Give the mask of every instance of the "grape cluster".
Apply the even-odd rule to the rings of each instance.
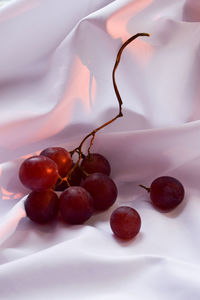
[[[25,208],[27,216],[34,222],[42,224],[47,223],[55,219],[59,213],[65,222],[71,224],[81,224],[88,220],[92,215],[94,211],[104,211],[111,207],[116,201],[118,192],[116,185],[113,180],[109,177],[111,169],[108,160],[103,156],[97,153],[90,153],[82,159],[80,164],[76,165],[72,160],[70,153],[62,147],[51,147],[42,151],[40,155],[27,158],[21,165],[19,171],[19,177],[24,186],[32,190],[25,201]],[[152,182],[150,188],[140,185],[150,193],[150,198],[154,207],[164,211],[173,209],[182,202],[184,195],[184,190],[183,186],[177,179],[168,176],[164,176],[158,178]],[[110,225],[113,232],[118,238],[127,240],[133,238],[139,233],[141,226],[141,220],[140,216],[136,210],[127,206],[122,206],[114,210],[110,218]],[[56,190],[62,191],[60,197],[57,196]]]
[[[109,177],[111,168],[107,159],[103,156],[97,153],[90,153],[82,159],[80,166],[73,163],[72,158],[69,152],[63,148],[59,147],[51,147],[42,151],[40,155],[27,158],[21,165],[19,171],[19,177],[23,185],[32,190],[25,202],[25,209],[28,217],[33,221],[39,223],[46,223],[54,219],[59,212],[65,222],[72,224],[81,224],[90,218],[94,211],[104,211],[113,205],[116,200],[118,191],[116,185],[113,180]],[[62,190],[59,200],[54,190]]]
[[[118,192],[116,185],[110,177],[111,168],[107,159],[99,153],[91,153],[90,150],[93,144],[96,133],[117,119],[123,116],[122,111],[122,100],[118,90],[115,78],[115,73],[120,61],[121,56],[124,48],[134,40],[140,36],[150,36],[146,33],[138,33],[123,43],[118,52],[112,74],[113,84],[119,107],[119,111],[117,115],[110,120],[90,132],[81,142],[79,146],[70,152],[61,147],[50,147],[44,150],[37,156],[33,156],[25,160],[20,167],[19,173],[19,177],[23,185],[32,190],[25,202],[25,208],[27,216],[33,221],[39,223],[46,223],[54,220],[59,212],[64,221],[70,224],[82,224],[91,217],[94,211],[103,211],[111,207],[116,201]],[[182,184],[175,178],[167,176],[162,176],[153,181],[150,188],[140,185],[150,193],[150,198],[154,207],[160,210],[165,211],[172,210],[181,203],[184,197],[184,189]],[[118,238],[127,240],[133,238],[139,233],[141,226],[141,220],[140,216],[136,210],[127,206],[120,206],[112,214],[110,218],[110,225],[113,232]],[[82,147],[86,140],[91,137],[87,157],[82,153]],[[75,163],[72,159],[74,153],[78,154],[78,159]],[[59,198],[55,191],[62,191]]]

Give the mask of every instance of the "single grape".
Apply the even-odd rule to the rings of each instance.
[[[58,196],[52,191],[44,191],[40,192],[32,191],[28,196],[24,204],[26,213],[28,218],[29,218],[34,222],[42,224],[47,223],[53,220],[56,216],[58,212],[59,202]]]
[[[59,208],[61,215],[63,218],[65,222],[72,224],[81,224],[90,218],[92,214],[94,209],[93,204],[93,200],[90,194],[83,188],[79,186],[73,186],[75,187],[70,187],[63,192],[60,197],[60,208]]]
[[[121,206],[114,210],[110,218],[110,225],[113,232],[116,236],[122,239],[126,240],[134,238],[139,232],[141,227],[141,220],[140,216],[136,210],[130,207],[126,206]]]
[[[108,176],[104,174],[98,173],[94,173],[89,176],[82,182],[81,186],[87,190],[91,195],[94,201],[94,209],[102,211],[107,209],[116,201],[117,195],[117,188],[113,180]]]
[[[162,210],[169,210],[173,209],[181,203],[184,197],[184,188],[181,182],[179,181],[175,178],[168,176],[163,176],[158,178],[153,181],[150,187],[150,197],[152,202],[154,206]]]
[[[91,153],[83,159],[81,163],[81,167],[85,172],[89,174],[96,173],[102,173],[109,176],[111,171],[111,168],[109,163],[107,159],[103,156],[97,153]]]
[[[58,169],[58,172],[61,177],[65,177],[67,174],[72,165],[72,159],[70,153],[65,149],[61,147],[50,147],[45,149],[39,154],[48,157],[54,161],[57,165]]]
[[[58,170],[57,166],[54,161],[47,157],[43,156],[32,156],[24,161],[21,165],[19,171],[19,177],[23,185],[32,190],[39,191],[41,191],[49,189],[53,187],[56,183],[58,179]]]

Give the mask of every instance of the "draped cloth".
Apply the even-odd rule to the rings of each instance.
[[[11,1],[0,8],[0,210],[0,298],[8,300],[38,299],[59,300],[65,299],[76,300],[178,300],[200,300],[200,256],[199,252],[200,212],[200,51],[200,2],[196,0],[102,0],[69,1],[63,0],[23,0]],[[118,50],[127,39],[138,32],[148,32],[150,37],[139,37],[124,50],[116,76],[116,80],[123,102],[123,116],[96,134],[92,151],[104,155],[111,164],[111,176],[119,189],[116,203],[107,211],[95,214],[82,225],[71,226],[58,221],[45,225],[35,224],[28,219],[24,210],[24,200],[29,192],[18,180],[18,169],[24,159],[50,146],[61,146],[70,151],[79,145],[84,136],[97,127],[111,119],[118,113],[118,104],[112,82],[112,71]],[[183,183],[185,190],[185,197],[182,203],[171,212],[163,213],[153,207],[146,191],[140,188],[138,184],[149,186],[154,179],[164,175],[173,176]],[[109,222],[111,212],[123,204],[137,209],[142,221],[141,231],[132,241],[122,241],[113,236]],[[84,148],[86,152],[89,141]]]

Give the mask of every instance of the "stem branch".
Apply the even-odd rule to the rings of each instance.
[[[70,152],[72,157],[75,152],[78,153],[79,157],[77,162],[76,163],[72,168],[69,173],[69,177],[73,171],[79,164],[83,156],[82,149],[82,147],[86,140],[91,136],[92,136],[88,150],[88,154],[89,154],[95,138],[95,136],[97,132],[113,122],[117,119],[123,116],[122,112],[122,108],[123,102],[119,93],[115,78],[115,74],[121,58],[122,53],[125,47],[129,44],[134,40],[140,36],[151,36],[147,33],[137,33],[137,34],[131,37],[125,42],[123,43],[118,52],[113,70],[112,75],[113,84],[116,96],[118,101],[119,107],[119,111],[117,115],[113,118],[95,129],[85,136],[81,142],[80,145]]]
[[[147,187],[141,184],[139,184],[139,186],[146,190],[149,194],[150,191],[150,188]]]

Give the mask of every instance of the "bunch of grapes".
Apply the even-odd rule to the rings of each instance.
[[[34,222],[42,224],[54,220],[59,212],[64,221],[70,224],[81,224],[88,220],[92,215],[94,211],[104,211],[111,207],[115,202],[117,198],[118,191],[115,183],[110,176],[111,168],[107,159],[99,153],[91,153],[91,148],[93,144],[96,133],[114,121],[118,118],[123,116],[122,111],[122,101],[115,80],[115,72],[120,61],[121,55],[125,47],[135,39],[140,36],[149,36],[149,34],[143,33],[138,33],[126,41],[119,49],[113,71],[113,82],[114,88],[119,104],[119,113],[112,119],[89,133],[81,142],[79,146],[70,152],[61,147],[50,147],[42,151],[39,155],[28,158],[21,165],[19,171],[19,177],[23,185],[32,190],[25,201],[25,208],[27,216]],[[163,176],[158,178],[152,182],[150,188],[140,185],[150,193],[150,198],[154,206],[160,210],[165,211],[173,209],[182,202],[184,195],[184,190],[183,186],[177,179],[167,176]],[[133,238],[139,233],[141,226],[141,219],[139,213],[131,207],[126,206],[122,206],[114,210],[110,218],[110,225],[113,232],[118,238],[127,240]],[[81,149],[86,140],[91,137],[90,142],[86,156]],[[74,163],[73,158],[74,153],[78,154],[78,159]],[[62,191],[59,198],[56,191]]]
[[[104,211],[111,207],[116,202],[118,191],[115,183],[110,177],[111,167],[107,159],[103,156],[97,153],[90,153],[81,160],[80,166],[73,163],[71,155],[66,149],[59,147],[51,147],[42,151],[40,155],[27,158],[21,165],[19,171],[19,177],[24,186],[32,190],[25,200],[25,208],[27,216],[34,222],[42,224],[47,223],[55,219],[59,212],[65,222],[71,224],[82,224],[91,217],[94,211]],[[127,207],[120,207],[113,212],[110,221],[111,227],[116,236],[123,239],[129,239],[133,237],[139,232],[141,225],[141,219],[139,215],[133,208]],[[59,198],[55,192],[58,188],[62,191]]]
[[[82,224],[91,217],[94,211],[104,211],[112,206],[117,198],[117,187],[113,180],[109,177],[111,170],[108,160],[103,156],[97,153],[90,153],[82,159],[80,165],[75,168],[70,153],[62,147],[52,147],[44,150],[37,156],[33,156],[25,160],[22,164],[19,170],[19,177],[22,183],[27,187],[32,190],[25,201],[25,208],[27,216],[33,221],[37,223],[43,224],[54,220],[59,212],[65,222],[72,224]],[[164,176],[158,178],[152,182],[150,188],[140,185],[149,192],[152,203],[156,208],[165,211],[171,210],[181,203],[184,197],[184,190],[183,186],[177,179],[168,176]],[[122,206],[114,210],[110,218],[110,222],[111,228],[115,235],[122,239],[130,239],[136,236],[140,230],[141,226],[141,220],[140,216],[136,210],[127,206]],[[62,192],[59,198],[55,191],[59,188]]]
[[[25,208],[27,215],[32,221],[40,223],[45,223],[54,219],[57,215],[59,211],[65,222],[72,224],[81,224],[90,218],[94,210],[99,211],[103,211],[109,208],[116,201],[117,195],[117,187],[113,180],[109,177],[111,168],[107,159],[103,156],[97,153],[90,153],[81,160],[80,167],[73,164],[71,155],[66,149],[59,147],[51,147],[42,151],[40,155],[27,158],[21,165],[19,171],[19,177],[24,186],[32,190],[25,202]],[[59,199],[55,191],[59,188],[62,192]]]

